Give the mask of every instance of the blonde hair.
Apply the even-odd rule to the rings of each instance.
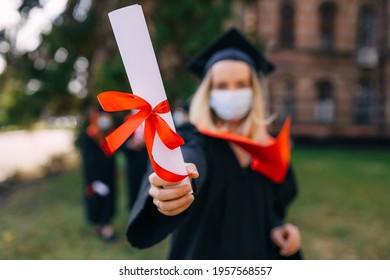
[[[262,91],[259,78],[253,70],[251,72],[252,77],[251,77],[253,93],[252,106],[249,113],[241,122],[234,133],[239,134],[239,135],[253,140],[262,142],[266,142],[268,138],[268,133],[266,127],[268,122],[266,119],[265,109]],[[190,110],[189,114],[191,123],[192,123],[213,131],[226,131],[225,127],[218,124],[218,120],[212,111],[209,104],[212,77],[211,76],[211,71],[209,71],[195,93],[191,102]]]

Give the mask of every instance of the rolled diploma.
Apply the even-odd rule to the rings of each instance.
[[[108,14],[114,34],[126,72],[129,81],[134,94],[140,96],[146,100],[153,108],[162,101],[167,99],[154,51],[141,6],[137,4],[112,11]],[[155,160],[162,167],[170,171],[180,175],[187,175],[187,173],[180,147],[171,150],[164,145],[156,132],[152,153]],[[160,115],[175,132],[175,129],[171,113],[163,114]],[[189,184],[188,176],[184,181]]]

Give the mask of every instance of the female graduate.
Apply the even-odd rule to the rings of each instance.
[[[82,160],[82,164],[84,179],[84,196],[86,215],[88,222],[95,227],[96,233],[105,241],[112,242],[116,239],[112,222],[115,213],[116,203],[116,170],[115,155],[110,151],[104,137],[113,129],[113,120],[111,115],[96,107],[91,109],[89,113],[90,123],[83,136],[81,144]]]
[[[179,132],[186,142],[182,149],[185,161],[190,163],[186,168],[193,185],[181,185],[164,181],[154,173],[145,179],[131,215],[127,231],[128,241],[134,246],[140,248],[150,247],[164,239],[168,234],[173,233],[169,255],[169,259],[263,259],[300,258],[300,233],[296,226],[283,222],[288,204],[292,201],[297,191],[293,172],[289,164],[288,124],[284,126],[283,131],[277,139],[272,138],[267,131],[259,74],[265,75],[274,68],[236,29],[231,29],[192,60],[188,66],[191,70],[204,78],[193,98],[190,109],[190,120],[193,125],[187,123]],[[175,188],[165,188],[175,184]]]

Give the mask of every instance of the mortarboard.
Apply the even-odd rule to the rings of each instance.
[[[203,77],[214,63],[223,60],[239,60],[248,63],[257,73],[265,75],[274,70],[274,65],[267,61],[261,53],[235,28],[231,28],[218,38],[202,51],[190,60],[187,64],[187,68],[198,76]]]

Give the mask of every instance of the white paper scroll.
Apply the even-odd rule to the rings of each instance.
[[[159,103],[167,99],[154,51],[142,9],[140,5],[134,5],[116,10],[109,13],[109,17],[127,75],[134,94],[143,97],[153,108]],[[153,150],[153,156],[156,162],[165,169],[180,175],[187,175],[182,154],[180,148],[171,150],[164,145],[156,132]],[[161,114],[161,116],[169,125],[174,131],[175,129],[171,113]]]

